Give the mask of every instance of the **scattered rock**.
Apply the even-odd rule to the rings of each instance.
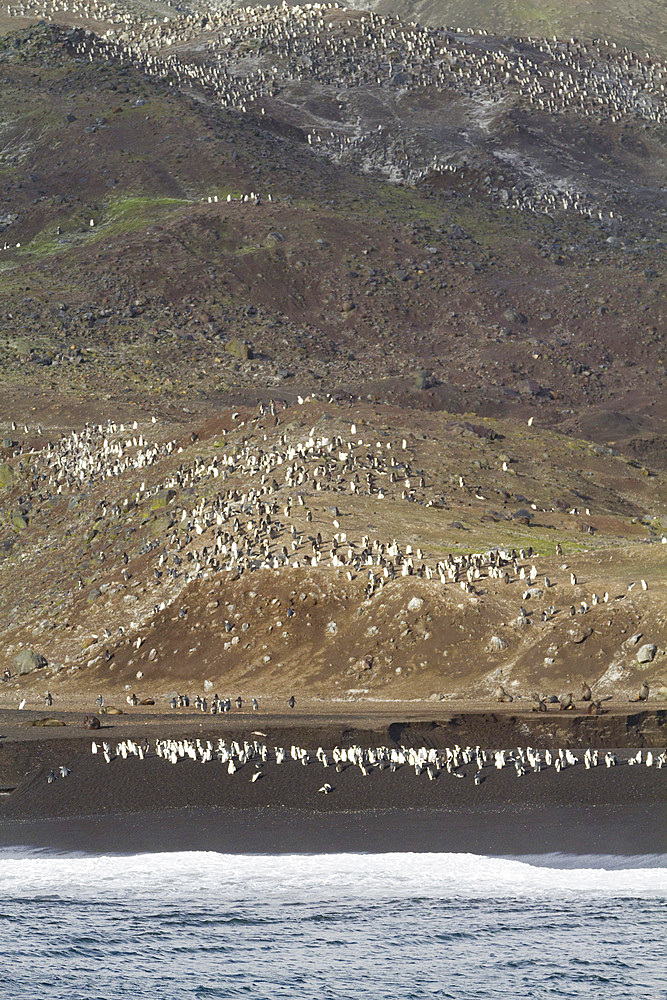
[[[653,661],[657,651],[657,647],[655,644],[647,643],[640,647],[636,655],[637,663],[649,663]]]
[[[173,500],[176,496],[176,491],[173,489],[161,489],[151,500],[151,509],[155,511],[166,508]]]
[[[504,311],[503,315],[506,321],[510,323],[515,323],[526,324],[526,317],[513,307],[509,307]]]
[[[416,389],[421,390],[425,390],[433,387],[436,383],[434,378],[431,373],[425,370],[420,370],[415,374],[414,379]]]
[[[4,487],[7,488],[13,485],[15,478],[15,473],[13,467],[8,463],[0,463],[0,487]]]
[[[502,638],[494,635],[491,638],[489,642],[489,648],[493,651],[501,651],[508,648],[508,642]]]
[[[423,605],[424,602],[422,598],[418,597],[412,597],[407,606],[408,611],[419,611]]]
[[[0,232],[11,227],[12,224],[19,218],[18,213],[12,212],[7,211],[7,212],[0,213]]]
[[[24,675],[32,672],[32,671],[46,667],[48,663],[47,659],[43,655],[38,653],[31,649],[24,649],[14,657],[13,662],[19,675]]]
[[[331,620],[327,625],[325,630],[326,634],[332,635],[336,635],[338,630],[337,622]]]
[[[232,356],[244,360],[251,360],[254,356],[252,349],[246,344],[238,338],[232,337],[225,345],[226,352]]]

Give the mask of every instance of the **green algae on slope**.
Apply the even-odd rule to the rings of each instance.
[[[99,242],[103,239],[137,231],[157,221],[161,221],[172,212],[192,203],[188,198],[154,197],[143,195],[127,195],[111,201],[106,205],[99,219],[92,218],[94,225],[90,226],[90,214],[87,222],[76,220],[77,229],[70,233],[56,234],[51,227],[40,232],[27,244],[21,248],[21,258],[25,255],[39,258],[63,254],[87,245]],[[20,258],[16,263],[21,263]]]

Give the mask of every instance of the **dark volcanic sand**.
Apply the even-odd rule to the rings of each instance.
[[[582,763],[559,774],[552,769],[518,778],[513,769],[485,768],[482,786],[473,785],[474,765],[465,765],[466,778],[461,781],[443,772],[434,782],[406,766],[394,773],[373,771],[367,778],[355,766],[338,773],[317,763],[266,763],[261,779],[250,782],[256,764],[248,763],[232,776],[216,761],[203,765],[186,758],[173,765],[154,756],[114,760],[110,765],[90,752],[91,737],[114,744],[127,737],[249,738],[254,728],[267,734],[266,744],[288,747],[294,742],[314,753],[318,746],[396,744],[450,746],[458,741],[449,727],[355,727],[293,719],[278,720],[192,717],[187,719],[109,720],[109,728],[84,735],[79,728],[19,729],[9,713],[2,718],[4,738],[0,743],[0,788],[16,790],[0,798],[0,844],[102,852],[213,850],[228,852],[447,851],[510,855],[550,853],[642,854],[667,852],[667,769],[623,766],[585,770]],[[48,785],[45,774],[65,763],[73,773]],[[517,742],[479,740],[486,746],[512,746]],[[317,793],[325,780],[334,787],[330,796]]]
[[[663,853],[667,850],[664,802],[658,806],[554,806],[491,810],[482,808],[442,810],[368,809],[352,812],[316,812],[278,807],[243,809],[184,809],[172,811],[49,820],[3,821],[0,825],[0,844],[99,853],[146,853],[172,851],[216,851],[224,853],[448,852],[515,856],[553,853],[635,855]]]

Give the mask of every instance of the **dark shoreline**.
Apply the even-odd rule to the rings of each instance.
[[[148,853],[207,851],[236,854],[403,853],[465,853],[500,856],[553,854],[629,856],[667,852],[663,807],[551,807],[528,807],[518,813],[505,810],[374,810],[321,814],[303,809],[273,808],[238,810],[212,809],[183,809],[154,813],[134,813],[121,816],[76,816],[47,820],[29,819],[0,822],[0,847],[30,847],[57,851],[126,855]]]
[[[38,729],[17,725],[17,713],[5,713],[0,754],[0,846],[22,846],[98,854],[193,851],[260,854],[360,852],[443,852],[499,855],[638,855],[667,853],[667,769],[626,764],[636,749],[619,749],[620,766],[585,769],[582,762],[559,773],[552,767],[518,778],[513,767],[484,767],[481,786],[474,783],[475,764],[463,766],[465,781],[443,772],[433,781],[408,766],[365,774],[350,764],[341,773],[314,760],[307,767],[287,757],[283,764],[246,762],[233,775],[215,759],[204,764],[186,756],[174,765],[155,755],[154,738],[252,739],[257,726],[269,746],[299,744],[313,754],[318,745],[450,746],[465,743],[515,747],[523,721],[512,716],[453,716],[448,722],[370,723],[322,719],[222,719],[120,718],[96,733],[86,733],[73,723],[64,728]],[[119,757],[106,764],[101,754],[91,755],[91,740],[110,742],[130,738],[151,744],[146,759]],[[619,719],[606,730],[607,740],[628,722]],[[332,786],[330,795],[317,792],[325,781]],[[58,775],[62,764],[72,771],[66,778]],[[548,740],[552,747],[575,741]],[[654,718],[662,737],[662,716]],[[262,780],[251,780],[259,767]],[[50,770],[58,776],[48,783]]]

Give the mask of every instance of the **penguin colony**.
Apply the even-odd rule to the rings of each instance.
[[[92,741],[91,754],[102,756],[106,764],[135,757],[142,760],[153,755],[174,766],[185,758],[203,764],[212,762],[222,765],[229,775],[238,774],[254,783],[264,775],[263,767],[293,762],[303,766],[320,765],[330,776],[355,766],[365,777],[376,771],[393,773],[402,768],[413,769],[416,776],[424,776],[432,781],[444,773],[458,779],[466,778],[470,772],[462,769],[468,767],[474,771],[474,784],[479,787],[494,770],[511,769],[519,778],[530,773],[537,774],[552,769],[559,773],[582,763],[585,768],[645,765],[661,769],[667,765],[667,751],[640,750],[628,759],[621,759],[615,752],[587,748],[580,758],[569,749],[537,750],[528,746],[492,751],[476,746],[436,748],[399,746],[395,747],[380,746],[364,748],[356,744],[346,748],[335,746],[328,753],[320,745],[314,754],[303,747],[293,744],[289,747],[271,746],[258,740],[220,740],[155,739],[152,749],[147,739],[140,743],[127,739],[115,744]],[[325,782],[317,791],[323,795],[335,791],[330,782]]]
[[[170,441],[161,445],[156,443],[149,445],[142,433],[137,433],[138,425],[136,421],[126,425],[108,421],[103,425],[88,424],[79,432],[73,432],[55,444],[49,444],[42,450],[32,472],[55,482],[56,486],[55,492],[59,494],[64,490],[83,485],[91,486],[104,479],[122,476],[125,472],[148,468],[174,451],[175,442]]]
[[[375,439],[350,424],[348,433],[317,434],[315,427],[299,437],[285,427],[306,400],[300,396],[296,405],[260,404],[256,414],[242,421],[232,413],[236,429],[207,454],[194,454],[195,442],[185,449],[174,440],[156,441],[134,421],[89,425],[54,442],[16,448],[14,455],[27,488],[17,502],[29,504],[33,522],[42,507],[47,514],[53,497],[94,490],[98,528],[107,519],[122,519],[130,508],[150,512],[158,500],[169,517],[137,551],[101,548],[95,558],[110,578],[119,573],[127,582],[137,558],[148,556],[140,571],[155,594],[150,619],[179,601],[179,619],[188,617],[182,594],[189,583],[222,574],[232,579],[261,570],[290,574],[314,567],[364,582],[364,599],[371,600],[397,577],[417,577],[432,582],[434,588],[455,586],[474,600],[480,586],[519,584],[517,616],[511,621],[518,629],[568,612],[552,603],[555,586],[562,602],[566,588],[581,597],[582,587],[563,564],[563,579],[542,577],[534,550],[499,547],[483,552],[449,554],[439,559],[395,538],[350,537],[341,527],[345,498],[358,495],[426,507],[442,505],[442,496],[415,465],[407,439]],[[230,604],[222,646],[230,650],[250,627]],[[586,614],[593,606],[616,599],[614,595],[585,594],[577,609],[571,604],[570,613]],[[142,478],[146,468],[165,464],[171,468],[152,486]],[[285,628],[299,610],[277,608],[276,627]],[[473,497],[477,489],[460,476],[458,489]],[[122,626],[115,637],[106,629],[110,646],[124,642]],[[492,637],[491,648],[503,649],[502,640]],[[501,687],[498,700],[512,700]],[[135,642],[138,649],[146,637],[139,633]]]
[[[437,138],[392,128],[364,119],[353,102],[369,93],[382,105],[400,98],[438,94],[457,95],[480,113],[509,104],[551,115],[576,115],[611,124],[632,120],[659,125],[667,120],[665,97],[667,67],[647,53],[641,55],[602,39],[592,41],[522,38],[501,40],[481,31],[441,28],[437,29],[332,4],[244,8],[193,13],[174,10],[170,17],[143,19],[116,3],[29,2],[8,6],[10,15],[48,18],[63,16],[109,26],[102,36],[83,30],[72,44],[74,53],[85,59],[119,59],[176,86],[202,86],[223,108],[260,117],[290,103],[291,89],[304,80],[316,85],[339,108],[334,127],[320,128],[299,109],[307,141],[318,153],[359,168],[382,171],[392,180],[412,184],[437,174],[477,175],[481,168],[463,150],[440,152]],[[497,190],[488,174],[481,180],[488,193],[506,207],[545,212],[567,210],[602,219],[615,216],[613,211],[601,212],[584,193],[563,180],[551,184],[538,176]]]

